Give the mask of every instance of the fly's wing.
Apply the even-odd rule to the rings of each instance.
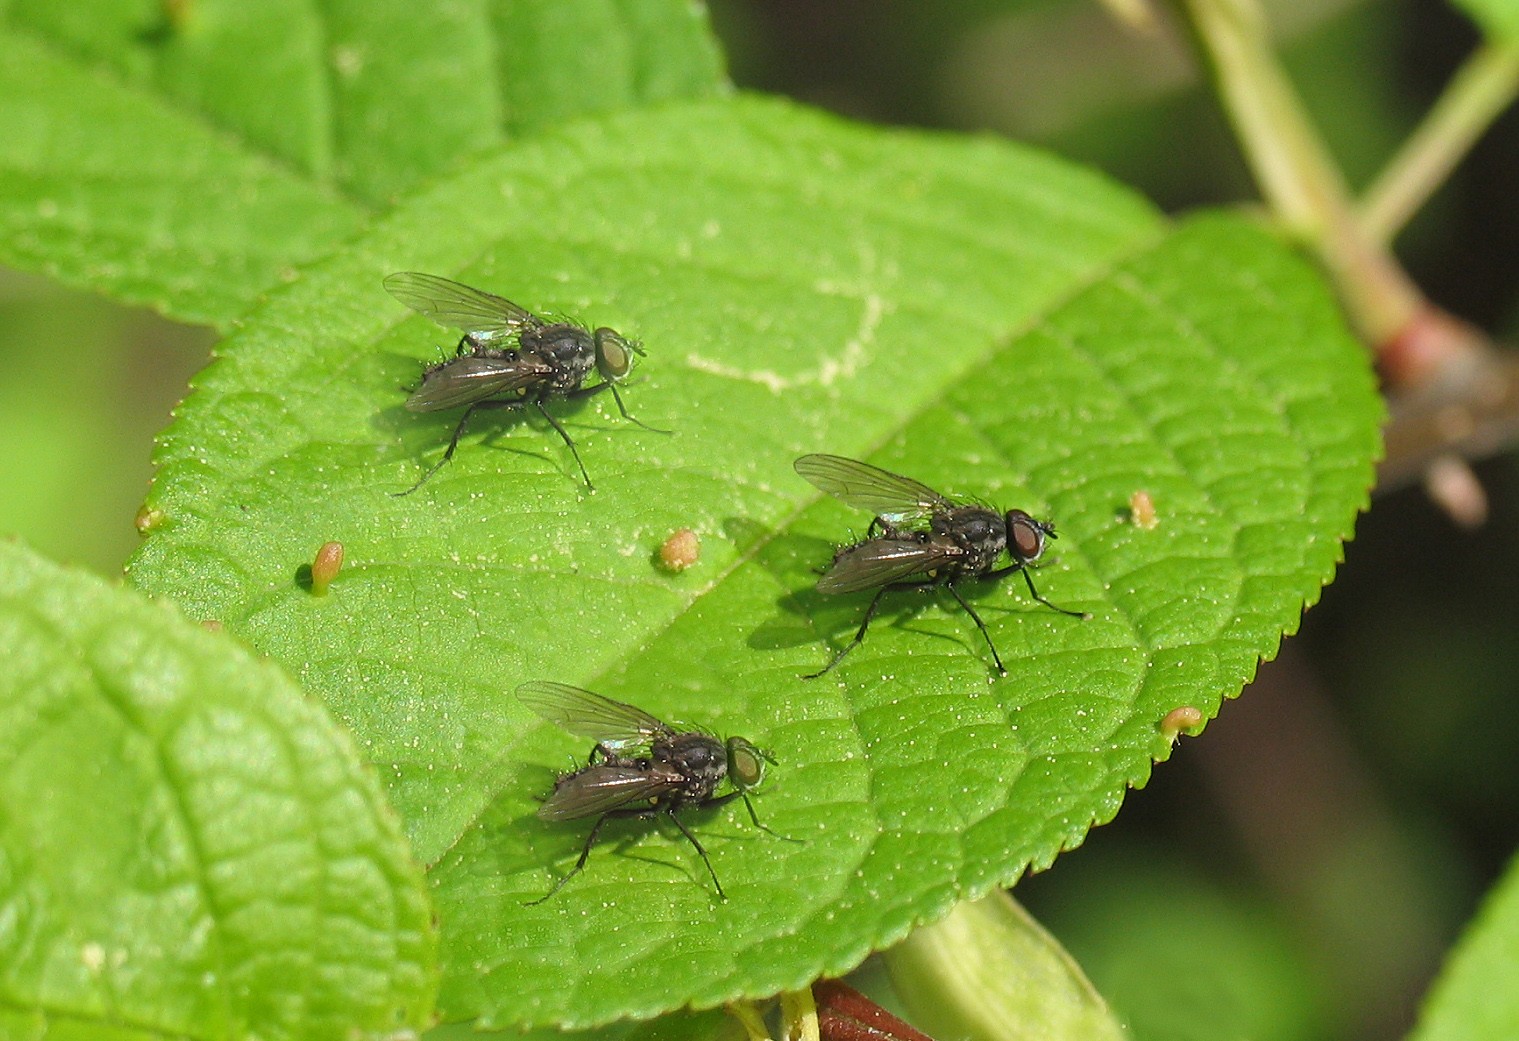
[[[638,804],[646,804],[679,785],[681,778],[672,771],[655,767],[621,764],[590,766],[560,779],[554,790],[537,811],[539,818],[550,821],[565,821],[587,817]]]
[[[430,370],[424,377],[422,384],[406,401],[407,410],[418,412],[437,411],[470,404],[531,386],[553,372],[551,366],[539,359],[519,354],[511,359],[478,355],[462,355]]]
[[[952,508],[953,504],[938,493],[919,482],[859,461],[827,454],[809,454],[798,458],[794,464],[796,472],[814,486],[853,507],[868,511],[888,523],[928,517],[936,511]]]
[[[401,272],[387,276],[383,281],[384,288],[399,301],[443,327],[463,330],[479,342],[489,342],[524,329],[545,325],[543,320],[525,309],[503,298],[442,277],[416,272]]]
[[[832,564],[817,584],[817,589],[824,594],[839,594],[860,591],[928,575],[963,557],[963,550],[951,541],[930,539],[882,537],[868,540],[840,551]]]
[[[590,738],[611,751],[618,752],[648,747],[655,737],[671,735],[673,731],[664,723],[640,709],[567,684],[548,681],[530,681],[516,688],[518,699],[542,718],[575,735]]]

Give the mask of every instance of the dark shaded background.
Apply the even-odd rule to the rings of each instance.
[[[1516,845],[1519,773],[1514,764],[1519,683],[1514,530],[1519,484],[1506,457],[1479,467],[1492,500],[1492,520],[1477,533],[1460,531],[1413,488],[1382,496],[1362,522],[1339,578],[1256,684],[1127,800],[1120,818],[1016,892],[1069,947],[1140,1038],[1374,1039],[1403,1036],[1438,962]],[[865,121],[1005,134],[1095,165],[1176,211],[1255,198],[1229,131],[1180,43],[1132,38],[1087,0],[714,0],[713,15],[740,86],[789,95]],[[206,357],[214,336],[25,276],[0,272],[0,532],[18,532],[44,553],[115,575],[137,539],[131,523],[150,476],[150,441]],[[1269,5],[1290,70],[1354,185],[1370,180],[1476,42],[1474,28],[1441,2],[1279,0]],[[1515,334],[1519,277],[1519,116],[1509,112],[1398,242],[1400,255],[1434,300],[1502,337]]]

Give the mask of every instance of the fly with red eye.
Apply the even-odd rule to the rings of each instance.
[[[1086,614],[1056,606],[1037,592],[1030,568],[1043,554],[1048,541],[1056,538],[1053,525],[1018,509],[1003,512],[981,505],[956,503],[914,480],[850,458],[812,453],[798,458],[793,467],[808,483],[852,506],[874,514],[865,540],[840,548],[816,586],[821,593],[838,594],[876,590],[855,637],[822,669],[803,678],[815,678],[828,672],[862,642],[881,599],[888,591],[945,587],[973,620],[989,646],[997,670],[1005,676],[1006,670],[985,623],[955,587],[964,579],[997,579],[1015,571],[1022,573],[1032,598],[1063,615],[1084,618]],[[1012,562],[1000,568],[994,566],[1005,552]]]

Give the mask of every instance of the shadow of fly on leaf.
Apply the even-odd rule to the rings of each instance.
[[[1056,538],[1053,525],[1016,509],[1003,512],[985,505],[954,502],[917,481],[856,460],[825,454],[808,454],[794,461],[796,472],[815,487],[853,507],[869,511],[873,517],[865,539],[838,549],[816,586],[821,594],[840,594],[876,590],[855,635],[821,670],[803,676],[809,680],[828,673],[862,642],[884,594],[897,590],[945,588],[974,622],[985,639],[999,674],[1007,672],[986,624],[955,586],[964,580],[993,580],[1020,571],[1034,600],[1059,613],[1082,619],[1090,615],[1053,604],[1036,591],[1030,568],[1044,553],[1048,540]],[[994,566],[1005,552],[1012,562],[1002,567]]]

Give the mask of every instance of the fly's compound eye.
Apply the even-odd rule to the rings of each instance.
[[[727,745],[729,776],[737,788],[746,789],[757,786],[763,779],[767,757],[762,751],[742,738],[729,738]]]
[[[1021,561],[1031,562],[1039,558],[1044,551],[1046,538],[1055,538],[1053,527],[1039,522],[1022,510],[1011,510],[1006,515],[1006,522],[1010,545]]]
[[[610,328],[600,327],[594,333],[596,348],[596,366],[602,378],[610,380],[625,377],[632,368],[633,355],[637,349],[635,345]]]

